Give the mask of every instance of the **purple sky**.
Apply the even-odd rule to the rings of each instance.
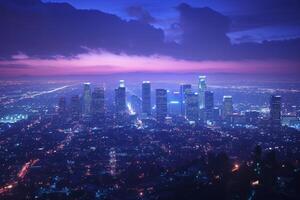
[[[112,1],[78,0],[53,0],[49,1],[31,0],[0,0],[0,75],[5,76],[35,75],[94,74],[129,72],[148,72],[199,73],[203,74],[214,73],[229,73],[252,74],[281,75],[286,76],[300,74],[300,2],[296,0],[246,0],[242,2],[237,0],[193,1],[153,1],[139,0],[141,1],[123,0],[116,3]]]

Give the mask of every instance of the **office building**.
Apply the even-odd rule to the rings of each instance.
[[[206,76],[199,76],[198,89],[199,106],[199,109],[203,109],[205,106],[205,92],[207,89],[206,80]]]
[[[94,121],[99,121],[103,120],[105,112],[105,91],[103,87],[96,87],[93,92],[92,95],[92,113]]]
[[[142,86],[142,112],[149,116],[150,114],[151,116],[151,85],[149,81],[143,81]]]
[[[70,113],[73,120],[79,120],[81,112],[81,110],[80,99],[78,95],[73,96],[71,97],[70,108]]]
[[[156,119],[160,122],[164,122],[165,118],[165,116],[166,118],[168,113],[167,96],[167,90],[163,89],[156,89]]]
[[[223,101],[222,116],[223,118],[227,118],[227,117],[232,115],[233,113],[233,103],[232,96],[223,96]]]
[[[145,112],[142,112],[142,99],[136,95],[132,95],[130,99],[130,110],[131,108],[130,112],[131,114],[135,114],[139,115]]]
[[[180,87],[180,103],[181,111],[181,115],[184,116],[186,115],[185,104],[186,95],[186,91],[192,88],[191,84],[181,84]]]
[[[281,96],[276,95],[272,95],[270,98],[270,116],[271,126],[275,128],[280,127],[281,125]]]
[[[197,122],[199,117],[199,101],[198,94],[195,93],[191,91],[191,89],[186,91],[186,118],[190,121]]]
[[[64,97],[60,97],[58,104],[58,114],[61,116],[65,115],[67,110],[66,107],[66,98]]]
[[[91,88],[90,83],[84,83],[83,98],[83,114],[86,115],[92,114],[91,113],[91,103],[92,99],[91,94]]]
[[[125,113],[127,109],[126,108],[126,89],[124,80],[120,80],[120,82],[119,87],[115,89],[115,103],[116,113]]]
[[[207,120],[212,121],[214,117],[213,118],[214,100],[214,93],[210,91],[205,91],[205,107],[204,105],[205,113],[205,120]]]

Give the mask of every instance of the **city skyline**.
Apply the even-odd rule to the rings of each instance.
[[[0,200],[7,200],[226,200],[300,200],[300,0],[294,0],[132,0],[0,0]]]

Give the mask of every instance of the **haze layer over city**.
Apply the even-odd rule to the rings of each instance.
[[[116,2],[89,0],[0,0],[0,199],[9,200],[39,199],[44,200],[84,200],[88,199],[127,200],[191,200],[202,199],[255,200],[300,200],[300,10],[300,4],[297,0],[193,1],[145,1],[120,0]]]

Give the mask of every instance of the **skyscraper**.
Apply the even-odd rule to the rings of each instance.
[[[93,120],[98,122],[103,120],[105,111],[104,104],[105,106],[105,91],[103,87],[96,87],[93,92],[92,95],[92,106],[91,104],[92,110]]]
[[[205,91],[205,119],[207,120],[211,120],[209,121],[213,120],[213,116],[214,102],[214,93],[210,91]]]
[[[120,84],[118,88],[115,89],[115,102],[116,112],[119,113],[125,113],[126,111],[126,89],[124,80],[120,80]]]
[[[147,114],[148,116],[151,115],[151,85],[149,81],[143,81],[142,86],[142,112]]]
[[[142,99],[136,95],[131,95],[130,100],[131,110],[132,108],[131,112],[136,114],[139,115],[142,113]]]
[[[205,92],[207,89],[206,80],[206,76],[199,76],[198,90],[199,102],[199,109],[203,109],[205,106]]]
[[[58,105],[58,112],[60,116],[64,116],[66,113],[66,109],[67,111],[66,106],[66,98],[64,97],[60,97]]]
[[[166,118],[168,113],[167,98],[167,90],[163,89],[156,89],[156,117],[159,122],[164,122],[165,118],[165,116]]]
[[[180,97],[181,111],[181,115],[184,116],[186,115],[186,111],[185,107],[186,101],[185,103],[186,97],[186,92],[187,90],[192,88],[191,85],[192,84],[181,84],[180,87]]]
[[[79,120],[81,111],[80,99],[78,95],[73,96],[71,97],[70,110],[71,116],[73,120]]]
[[[91,103],[92,99],[91,94],[91,90],[90,83],[84,83],[83,98],[83,113],[84,115],[88,115],[91,114]]]
[[[232,96],[223,96],[223,105],[222,114],[223,118],[225,118],[233,114],[233,103]]]
[[[271,126],[275,128],[280,127],[281,125],[281,96],[276,95],[272,95],[270,99],[270,116]]]
[[[186,118],[190,121],[192,121],[197,122],[199,117],[199,103],[198,94],[195,93],[190,89],[186,91]]]
[[[168,98],[168,113],[171,115],[177,115],[175,116],[181,115],[181,96],[180,92],[176,91],[169,93]]]

